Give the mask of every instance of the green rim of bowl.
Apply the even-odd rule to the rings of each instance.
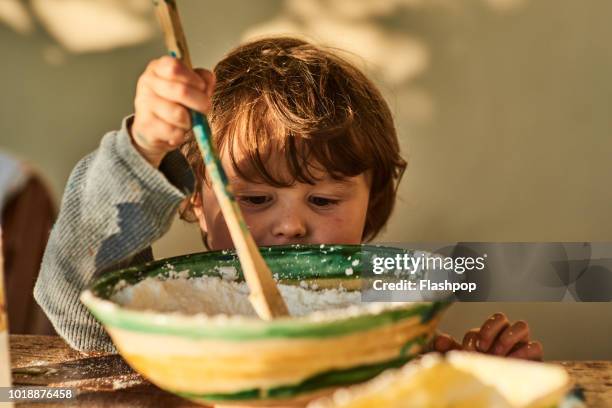
[[[150,277],[172,278],[178,272],[186,271],[187,277],[213,276],[222,277],[223,267],[234,267],[237,273],[237,281],[244,280],[238,259],[234,251],[212,251],[164,259],[109,273],[95,281],[92,286],[81,295],[81,300],[96,318],[105,325],[136,332],[178,336],[193,339],[251,340],[273,338],[318,338],[336,336],[370,329],[418,315],[423,323],[430,320],[451,303],[449,298],[438,301],[388,305],[382,308],[382,304],[372,303],[372,312],[345,316],[338,319],[311,319],[307,317],[286,318],[264,321],[255,318],[228,316],[185,315],[126,309],[109,300],[116,286],[123,281],[130,285]],[[301,280],[318,281],[333,279],[359,284],[364,265],[369,264],[373,256],[393,256],[406,253],[413,255],[414,250],[368,245],[293,245],[260,248],[262,254],[279,283],[295,284]]]

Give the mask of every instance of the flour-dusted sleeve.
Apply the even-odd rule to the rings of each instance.
[[[129,118],[124,121],[121,130],[108,133],[104,136],[98,149],[80,161],[73,170],[65,189],[58,219],[52,230],[42,263],[40,273],[34,289],[34,297],[50,319],[57,332],[74,348],[81,350],[95,350],[114,351],[114,347],[102,327],[79,300],[80,294],[100,273],[132,263],[152,260],[150,245],[168,230],[180,204],[192,187],[192,176],[186,162],[179,152],[169,154],[160,168],[168,175],[153,167],[134,149],[127,128]]]

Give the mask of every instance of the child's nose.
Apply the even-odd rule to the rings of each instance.
[[[275,238],[293,239],[300,238],[304,238],[307,234],[307,229],[306,224],[303,219],[296,214],[290,213],[284,215],[280,217],[274,225],[272,232]]]

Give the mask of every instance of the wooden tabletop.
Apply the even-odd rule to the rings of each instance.
[[[10,354],[13,382],[13,386],[40,386],[69,387],[78,389],[78,396],[76,400],[59,402],[55,404],[29,403],[19,403],[18,408],[29,407],[33,408],[78,406],[87,408],[110,407],[203,407],[159,389],[144,379],[130,368],[119,355],[97,352],[84,353],[72,349],[59,336],[10,335]]]
[[[201,407],[159,389],[134,372],[118,355],[103,353],[84,353],[73,350],[60,338],[55,336],[10,335],[12,373],[14,385],[53,386],[73,387],[79,390],[78,398],[69,402],[60,402],[56,404],[22,403],[17,406],[33,408],[77,406],[89,408],[108,407]],[[583,388],[588,407],[612,407],[612,361],[560,361],[577,385]]]

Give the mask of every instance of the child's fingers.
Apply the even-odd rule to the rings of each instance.
[[[177,143],[178,140],[184,139],[184,134],[190,127],[190,118],[186,109],[179,105],[168,101],[155,95],[150,89],[145,87],[140,91],[135,100],[135,106],[136,112],[134,126],[136,141],[140,146],[149,150],[158,149],[163,151],[167,151],[169,147],[173,148]]]
[[[164,121],[170,125],[187,131],[191,128],[191,120],[189,112],[182,105],[163,99],[156,95],[152,95],[149,101],[152,112],[154,113],[156,117]]]
[[[167,100],[178,103],[194,110],[205,113],[210,109],[210,99],[203,90],[195,88],[187,84],[170,81],[169,80],[154,76],[147,77],[148,87],[158,96]]]
[[[178,59],[169,56],[165,56],[151,62],[151,66],[152,70],[156,76],[170,81],[179,82],[196,88],[204,91],[206,84],[203,78],[187,67]]]
[[[506,356],[517,343],[525,342],[529,342],[529,329],[528,324],[524,321],[517,321],[517,322],[506,328],[504,330],[499,336],[490,350],[491,354],[502,356]]]
[[[201,68],[196,68],[195,73],[202,78],[205,83],[205,91],[209,98],[211,98],[213,94],[216,83],[216,77],[214,72]]]
[[[457,342],[451,336],[447,334],[440,334],[434,339],[433,344],[433,350],[441,353],[445,353],[452,350],[461,350],[462,346]]]
[[[152,135],[157,146],[163,147],[166,146],[171,148],[175,148],[184,142],[188,130],[174,126],[155,115],[156,119],[152,127]]]
[[[481,329],[475,328],[470,330],[469,330],[464,337],[462,347],[463,345],[463,350],[468,351],[478,351],[477,347],[477,343],[479,339],[479,330]]]
[[[182,143],[185,138],[186,130],[172,125],[155,115],[151,110],[136,117],[133,128],[135,131],[133,136],[136,140],[138,145],[149,153],[158,153],[168,151]]]
[[[518,347],[512,352],[507,356],[510,357],[529,360],[542,361],[543,357],[543,348],[540,342],[536,341],[531,341],[526,343],[520,343]]]
[[[498,336],[505,328],[509,326],[509,322],[506,316],[502,313],[495,313],[484,323],[480,329],[479,338],[476,345],[478,350],[482,352],[488,352],[491,347]]]

